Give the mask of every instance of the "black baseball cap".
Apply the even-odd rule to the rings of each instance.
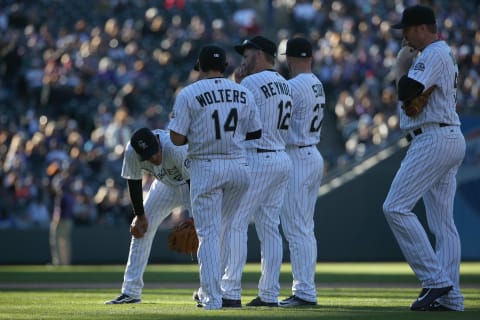
[[[277,48],[275,43],[272,41],[262,36],[256,36],[251,39],[248,39],[244,41],[241,45],[238,45],[234,46],[235,50],[240,54],[243,55],[243,52],[248,48],[252,48],[261,50],[270,55],[274,57],[276,57]]]
[[[142,161],[148,160],[153,155],[159,151],[159,141],[155,135],[150,129],[146,128],[141,128],[134,132],[131,138],[130,143],[131,145]]]
[[[226,54],[224,50],[220,47],[216,45],[207,45],[202,48],[199,55],[197,62],[194,67],[194,70],[199,71],[200,64],[202,67],[202,69],[210,70],[211,69],[219,69],[219,67],[223,68],[227,65],[226,58]]]
[[[308,57],[312,57],[312,46],[310,42],[306,39],[305,38],[297,37],[298,38],[293,38],[288,40],[287,42],[285,55],[292,57],[298,57],[303,58]]]
[[[432,25],[436,24],[436,20],[435,15],[432,9],[428,7],[419,5],[417,5],[406,8],[403,12],[402,18],[400,22],[391,26],[391,28],[396,29],[403,29],[407,27],[420,25],[424,24],[428,25]]]

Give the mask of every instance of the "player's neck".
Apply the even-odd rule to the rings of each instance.
[[[306,66],[298,66],[291,68],[290,73],[290,77],[292,77],[292,78],[300,74],[305,73],[312,73],[311,68],[312,67]]]
[[[223,73],[222,73],[218,71],[209,71],[207,72],[203,72],[202,77],[200,78],[204,79],[217,78],[222,78],[224,77]]]

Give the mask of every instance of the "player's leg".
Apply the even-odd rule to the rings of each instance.
[[[291,174],[285,195],[285,201],[281,213],[281,226],[288,243],[289,247],[293,278],[292,293],[297,297],[306,301],[316,303],[317,299],[314,279],[315,275],[317,252],[317,244],[314,231],[314,213],[315,205],[323,173],[323,160],[319,152],[315,150],[296,149],[289,152],[293,165],[293,170]]]
[[[458,136],[459,141],[452,142],[448,151],[450,158],[453,162],[453,167],[428,191],[424,197],[427,219],[429,227],[435,237],[435,251],[442,267],[445,271],[454,285],[453,289],[449,293],[438,300],[442,305],[455,310],[463,310],[464,306],[463,303],[464,299],[460,291],[460,273],[461,249],[460,238],[454,222],[453,211],[454,200],[456,189],[456,173],[465,153],[463,137]]]
[[[222,274],[221,267],[221,250],[220,245],[221,223],[222,185],[224,181],[224,167],[219,160],[192,160],[190,168],[191,188],[192,213],[195,220],[195,226],[199,242],[197,255],[199,267],[200,283],[200,288],[198,292],[199,299],[205,309],[218,309],[222,307],[222,295],[220,283]]]
[[[248,189],[250,181],[250,177],[246,161],[242,160],[232,160],[231,169],[231,174],[232,180],[225,185],[223,197],[222,214],[222,245],[221,257],[223,274],[221,283],[223,299],[240,300],[242,288],[241,284],[243,268],[246,262],[247,254],[247,245],[249,218],[248,209],[245,195]]]
[[[278,302],[279,288],[280,290],[279,277],[283,254],[283,249],[282,238],[279,230],[280,218],[280,212],[289,176],[292,169],[291,160],[285,152],[278,152],[270,155],[270,158],[264,157],[262,164],[259,169],[262,170],[262,183],[256,186],[263,186],[257,192],[263,196],[258,210],[253,213],[256,231],[260,241],[261,249],[261,276],[259,282],[259,296],[263,302]]]
[[[148,230],[142,238],[136,238],[132,237],[131,242],[128,260],[125,271],[122,289],[122,293],[126,294],[133,298],[140,299],[144,284],[143,279],[143,275],[150,255],[152,243],[159,226],[171,212],[175,208],[189,202],[189,191],[187,185],[176,187],[169,187],[155,179],[144,201],[145,213],[149,223]]]
[[[432,186],[439,178],[438,165],[443,155],[439,141],[428,134],[422,134],[412,143],[393,180],[389,192],[383,205],[383,210],[387,221],[407,261],[421,282],[424,288],[437,288],[451,286],[451,282],[443,271],[425,230],[412,209],[418,201]]]

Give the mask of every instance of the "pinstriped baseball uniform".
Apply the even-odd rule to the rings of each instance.
[[[317,245],[314,230],[314,209],[323,174],[323,159],[316,146],[320,141],[321,124],[323,119],[323,109],[325,102],[325,94],[320,80],[312,73],[301,73],[288,81],[292,89],[293,103],[289,129],[285,139],[287,145],[286,150],[292,161],[293,169],[290,176],[285,196],[284,206],[281,212],[281,226],[289,245],[293,277],[292,293],[299,298],[311,302],[317,302],[317,294],[314,280],[315,276],[317,252]]]
[[[174,106],[174,116],[168,128],[188,138],[188,157],[190,161],[191,195],[193,213],[197,234],[199,239],[198,260],[200,267],[200,287],[198,294],[206,310],[222,308],[222,298],[228,298],[229,292],[222,292],[221,283],[222,274],[228,266],[228,261],[246,260],[247,230],[232,221],[245,211],[244,195],[248,188],[250,180],[245,153],[242,143],[247,132],[253,132],[261,129],[255,102],[251,93],[244,87],[224,78],[205,78],[185,87],[177,96]]]
[[[250,207],[247,218],[248,220],[242,223],[246,226],[252,216],[261,245],[261,277],[258,284],[259,292],[258,296],[265,302],[277,302],[280,288],[279,281],[279,276],[283,252],[281,235],[279,229],[280,217],[279,217],[288,178],[291,168],[291,161],[285,151],[285,144],[281,132],[288,130],[292,105],[290,85],[280,74],[273,70],[265,70],[245,77],[240,83],[252,92],[257,103],[262,124],[262,138],[245,142],[244,144],[247,149],[247,155],[251,177],[251,185],[246,195],[247,202]],[[239,266],[227,271],[222,286],[239,292],[241,275],[245,261],[239,261]]]
[[[433,85],[437,85],[422,113],[413,118],[409,117],[400,109],[400,125],[412,138],[410,146],[393,181],[383,206],[387,220],[407,261],[425,288],[454,287],[447,295],[438,298],[438,302],[447,307],[457,310],[463,310],[463,297],[460,292],[459,282],[460,254],[460,240],[453,218],[453,205],[456,188],[456,175],[465,155],[465,141],[461,131],[459,118],[455,110],[456,102],[456,84],[458,73],[458,68],[452,51],[444,41],[438,40],[428,45],[414,61],[408,73],[408,77],[421,83],[427,88]],[[423,197],[429,229],[435,237],[435,246],[430,244],[427,234],[412,210],[419,199]]]
[[[185,179],[188,179],[188,170],[183,166],[187,153],[186,146],[176,146],[171,142],[168,131],[156,129],[152,132],[158,136],[162,150],[162,164],[157,166],[148,161],[141,161],[132,146],[128,142],[125,151],[121,176],[126,179],[141,180],[145,172],[152,175],[156,178],[152,184],[144,200],[145,214],[149,222],[148,230],[142,238],[136,238],[132,236],[128,260],[125,271],[122,292],[134,298],[140,298],[144,284],[143,277],[150,253],[153,240],[159,226],[171,212],[175,208],[181,206],[190,209],[189,187]]]

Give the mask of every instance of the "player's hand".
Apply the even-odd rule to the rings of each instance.
[[[404,40],[402,43],[402,47],[398,53],[396,59],[396,64],[395,68],[397,83],[400,78],[404,75],[408,74],[410,68],[414,59],[418,55],[418,50],[412,47],[409,43]]]
[[[242,66],[238,66],[240,67],[235,68],[234,73],[234,79],[236,83],[240,83],[243,79],[243,78],[247,76],[247,75],[243,67]]]
[[[135,216],[130,226],[130,232],[132,236],[136,238],[140,238],[143,237],[146,232],[148,228],[148,220],[145,215],[145,214],[139,216]]]

